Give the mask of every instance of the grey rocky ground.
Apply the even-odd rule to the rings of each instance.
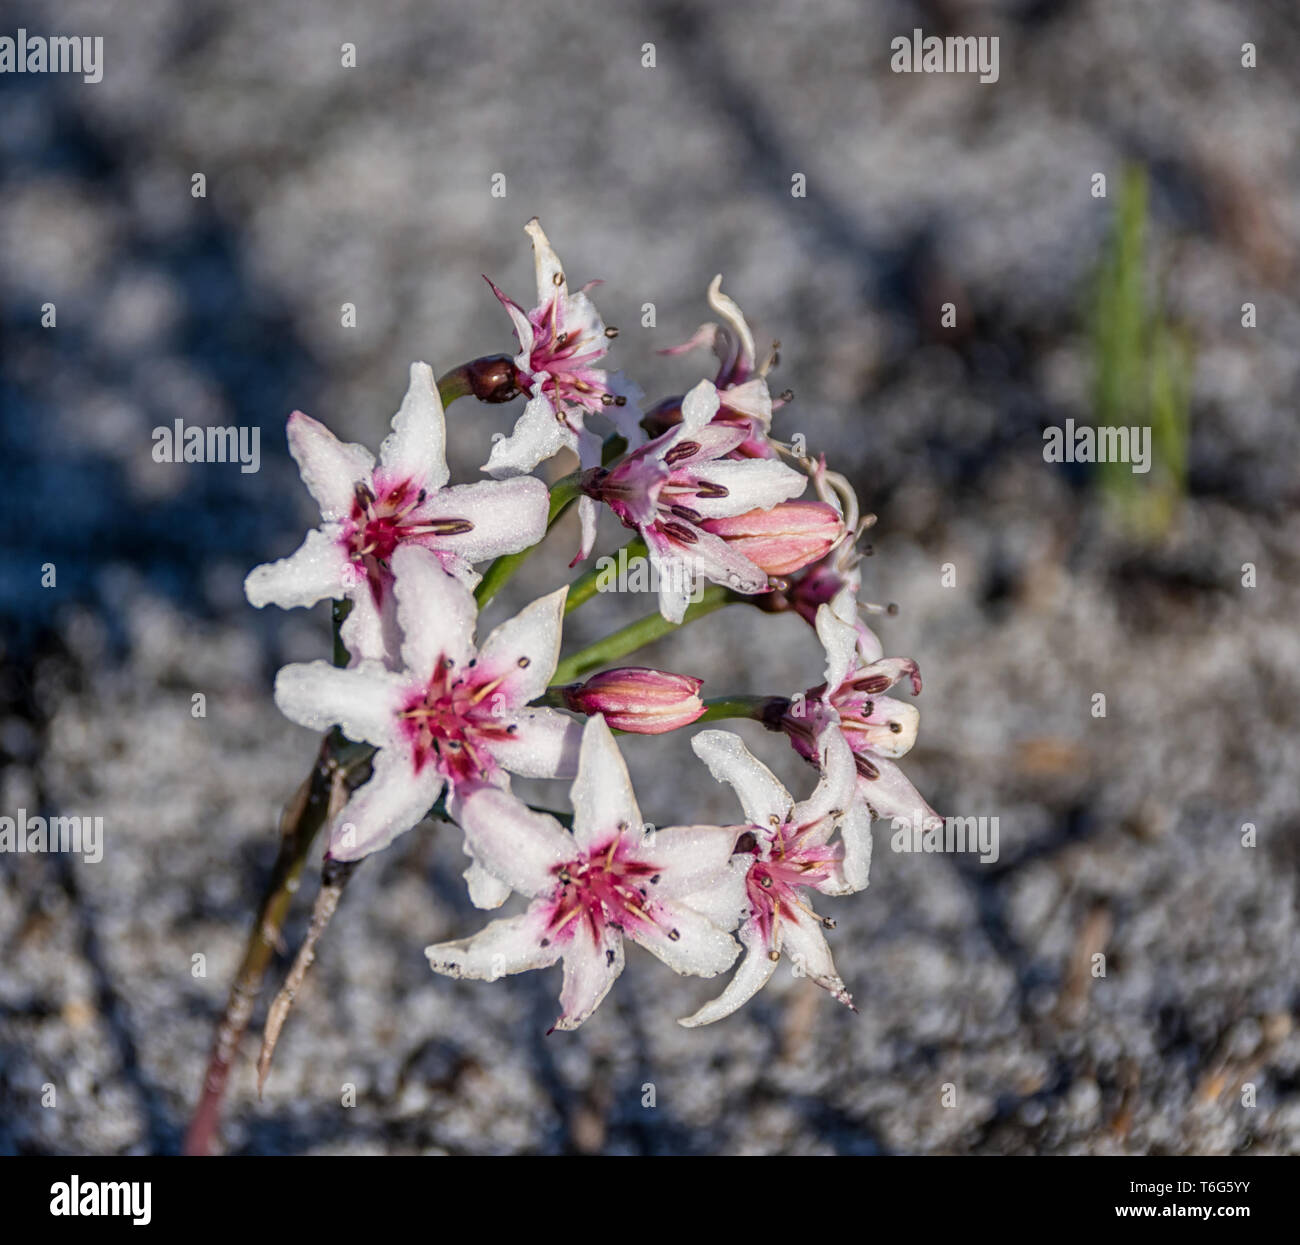
[[[763,337],[782,339],[781,381],[798,395],[777,429],[826,451],[881,516],[865,591],[903,607],[880,627],[888,651],[917,657],[925,676],[921,737],[906,769],[940,811],[999,817],[999,862],[893,854],[882,827],[868,892],[833,904],[835,957],[861,1011],[855,1017],[784,971],[744,1013],[704,1031],[674,1024],[714,990],[634,953],[615,992],[579,1034],[546,1036],[559,983],[553,971],[485,986],[433,978],[421,948],[476,928],[455,831],[426,824],[357,872],[258,1103],[249,1065],[236,1078],[224,1141],[236,1152],[994,1153],[1291,1152],[1300,1149],[1296,729],[1300,693],[1296,262],[1300,134],[1294,87],[1300,25],[1285,3],[909,3],[587,4],[95,3],[84,0],[25,16],[107,39],[104,82],[0,81],[0,340],[5,411],[0,584],[5,627],[0,807],[104,816],[104,860],[0,857],[0,1151],[174,1151],[274,847],[275,816],[311,763],[313,739],[275,713],[269,684],[281,662],[325,653],[324,614],[255,614],[238,590],[247,567],[292,548],[311,509],[283,446],[283,416],[299,405],[351,438],[376,443],[418,357],[440,366],[510,345],[505,321],[478,274],[525,295],[532,279],[521,224],[538,213],[575,277],[604,277],[598,305],[622,329],[616,359],[656,397],[695,380],[692,361],[654,359],[704,318],[703,287],[720,270]],[[1133,161],[1151,170],[1153,272],[1196,345],[1188,493],[1166,538],[1139,545],[1111,520],[1088,473],[1043,463],[1041,429],[1089,413],[1082,292],[1112,208],[1088,194],[1090,175]],[[806,626],[733,607],[649,653],[722,689],[789,692],[818,679],[819,651]],[[626,747],[649,821],[729,819],[735,810],[676,736]],[[890,74],[888,40],[912,30],[1002,35],[1000,82]],[[263,470],[154,464],[150,429],[175,419],[262,428]],[[454,478],[469,480],[513,410],[452,411]],[[565,559],[557,546],[519,577],[498,615],[558,583]],[[647,603],[621,601],[576,615],[575,644]],[[761,729],[749,739],[795,784],[807,778]],[[961,332],[938,329],[939,303],[961,307]],[[37,326],[42,302],[57,304],[57,330]],[[1258,45],[1259,68],[1240,68],[1243,42]],[[57,564],[57,587],[37,588],[43,562]],[[339,327],[341,303],[357,305],[357,329]],[[1244,301],[1257,304],[1259,328],[1240,328]]]

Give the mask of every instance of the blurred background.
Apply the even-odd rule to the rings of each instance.
[[[0,855],[0,1151],[174,1153],[197,1093],[213,1030],[276,850],[276,817],[312,763],[314,739],[274,710],[270,684],[280,663],[328,655],[326,610],[257,613],[241,597],[247,569],[292,550],[316,515],[284,446],[284,418],[296,406],[373,449],[402,396],[411,359],[446,367],[514,344],[482,273],[525,302],[533,291],[524,221],[539,214],[573,281],[604,278],[595,301],[621,333],[611,357],[656,400],[713,373],[707,356],[657,359],[707,318],[705,285],[719,271],[797,396],[775,424],[851,476],[878,522],[863,595],[901,608],[878,626],[888,653],[916,657],[925,677],[919,743],[903,767],[940,812],[999,817],[1000,859],[894,854],[880,825],[869,890],[822,906],[857,1017],[784,969],[743,1013],[702,1031],[674,1023],[718,990],[632,951],[624,978],[581,1032],[551,1035],[558,971],[476,985],[433,977],[422,948],[480,927],[464,891],[458,831],[425,823],[357,872],[285,1033],[263,1102],[255,1099],[251,1043],[233,1079],[224,1140],[233,1153],[1295,1153],[1300,1137],[1297,711],[1300,695],[1297,456],[1300,16],[1291,2],[764,0],[710,4],[392,3],[87,0],[4,6],[0,31],[104,36],[104,79],[0,74],[0,647],[0,810],[103,816],[105,857]],[[792,692],[820,679],[821,652],[805,624],[733,606],[646,654],[721,691]],[[690,754],[686,733],[625,746],[650,822],[734,820],[738,810]],[[1066,422],[1151,426],[1151,473],[1044,462],[1042,430]],[[913,31],[1000,36],[1000,79],[890,73],[889,41]],[[154,462],[152,429],[178,420],[261,429],[261,469]],[[453,480],[470,480],[519,409],[464,402],[449,412]],[[576,533],[566,525],[493,607],[492,621],[562,582]],[[600,599],[574,617],[573,647],[653,607],[647,598]],[[777,736],[745,737],[802,794],[809,778]],[[315,886],[315,864],[285,932],[296,947]]]

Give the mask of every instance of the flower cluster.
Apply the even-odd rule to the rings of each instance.
[[[308,606],[328,598],[336,603],[336,660],[287,665],[275,679],[275,702],[291,720],[363,749],[371,769],[329,818],[327,865],[354,865],[434,813],[460,826],[469,863],[465,876],[474,905],[496,909],[514,892],[528,901],[521,914],[494,920],[469,938],[428,947],[429,964],[441,975],[485,980],[562,963],[559,1029],[575,1029],[594,1011],[621,971],[628,938],[680,973],[712,977],[740,964],[721,994],[681,1022],[690,1027],[727,1017],[769,981],[781,959],[851,1008],[851,994],[835,968],[815,896],[844,897],[868,885],[872,819],[934,817],[896,763],[915,741],[919,717],[913,703],[889,694],[900,682],[921,691],[915,661],[888,657],[861,615],[858,540],[866,525],[848,481],[773,437],[773,414],[793,396],[769,392],[775,347],[760,361],[749,324],[715,277],[706,297],[719,319],[665,355],[711,345],[721,362],[717,374],[641,413],[638,388],[603,365],[616,331],[605,326],[585,287],[575,292],[538,222],[530,222],[537,300],[527,309],[489,283],[511,319],[519,350],[436,378],[426,363],[412,365],[408,390],[376,459],[298,411],[288,419],[288,444],[322,518],[295,553],[250,572],[245,589],[252,605]],[[565,613],[589,598],[590,570],[477,639],[479,610],[571,503],[582,521],[577,563],[592,554],[601,507],[634,533],[630,547],[658,571],[659,612],[560,661]],[[805,618],[825,652],[825,681],[796,695],[700,697],[705,681],[692,674],[615,664],[638,647],[707,610],[736,602]],[[729,717],[749,717],[782,734],[813,771],[806,798],[796,799],[734,733],[709,727],[693,735],[692,748],[714,778],[734,788],[742,814],[730,825],[647,826],[614,733],[659,734]],[[466,395],[497,402],[517,392],[527,401],[512,433],[496,440],[480,482],[449,485],[444,403]],[[511,787],[512,776],[565,781],[571,813],[531,807]],[[549,487],[531,471],[566,452],[577,456],[574,471]],[[694,591],[699,580],[717,585],[708,598]]]

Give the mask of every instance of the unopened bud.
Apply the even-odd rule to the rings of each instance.
[[[824,556],[842,537],[845,529],[839,512],[830,504],[819,501],[787,501],[767,510],[755,510],[736,516],[708,520],[703,524],[704,528],[727,541],[736,552],[740,553],[769,575],[780,576],[790,575]]]
[[[513,360],[504,355],[482,357],[465,364],[463,368],[470,393],[481,402],[496,404],[507,402],[519,395],[523,389],[519,372]]]
[[[649,734],[664,733],[693,723],[704,713],[705,707],[698,694],[703,681],[694,677],[646,668],[633,667],[610,670],[597,674],[583,683],[562,688],[564,704],[573,711],[587,715],[603,714],[609,727],[627,732]]]

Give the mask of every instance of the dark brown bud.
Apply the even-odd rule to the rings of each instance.
[[[519,373],[512,359],[504,355],[482,357],[463,365],[470,392],[480,401],[495,404],[507,402],[518,396],[523,390]]]
[[[641,425],[651,438],[661,435],[680,423],[682,418],[681,404],[682,396],[666,398],[649,410],[642,418]]]

